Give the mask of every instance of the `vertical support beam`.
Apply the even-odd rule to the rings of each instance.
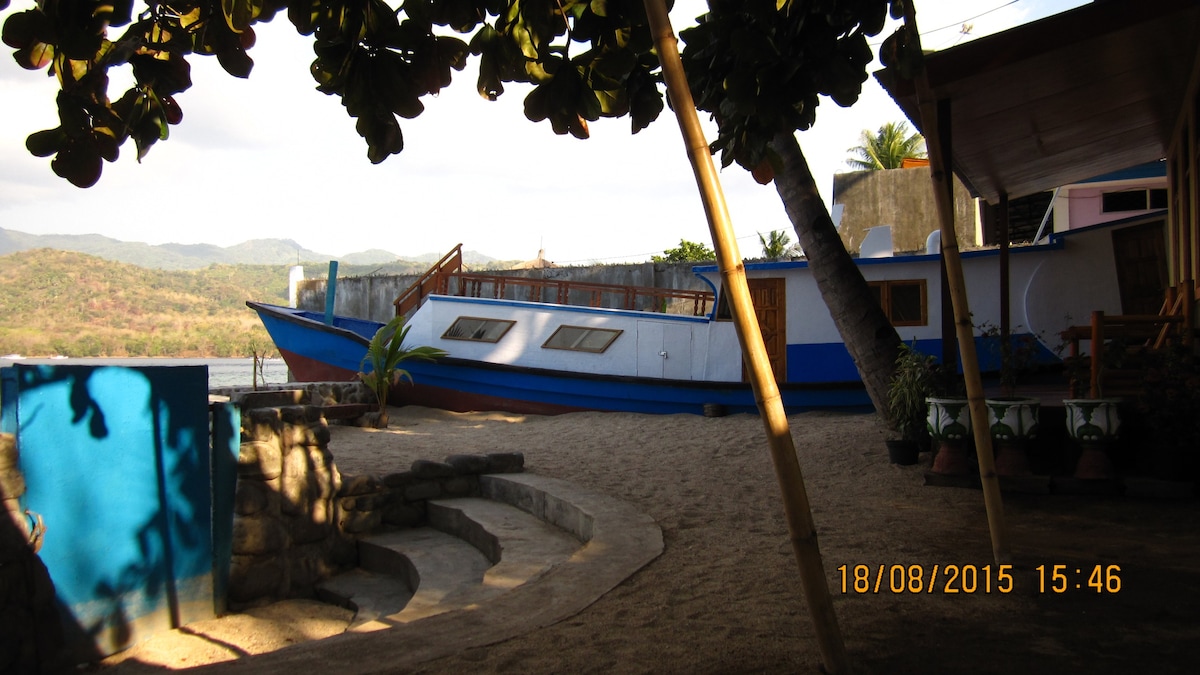
[[[832,674],[849,673],[849,663],[834,610],[800,466],[779,390],[772,371],[749,291],[745,272],[719,180],[685,75],[664,0],[643,0],[669,94],[693,170],[712,237],[722,280],[730,305],[743,356],[766,432],[770,452],[780,488],[793,551],[799,568],[801,584],[814,625],[824,671]]]
[[[1104,350],[1103,326],[1104,320],[1104,311],[1093,311],[1091,317],[1090,358],[1090,369],[1089,398],[1096,399],[1100,397],[1100,373]]]
[[[1200,220],[1198,212],[1200,208],[1200,138],[1196,137],[1200,129],[1200,91],[1193,87],[1191,100],[1185,106],[1186,119],[1184,139],[1186,143],[1180,148],[1181,160],[1187,167],[1185,174],[1186,186],[1183,198],[1187,206],[1179,226],[1181,259],[1178,280],[1195,280],[1197,271],[1196,267],[1200,262],[1200,232],[1197,232],[1197,224]]]
[[[338,264],[337,260],[330,260],[328,268],[324,320],[324,325],[333,325],[334,308],[336,295],[337,274]]]
[[[1195,281],[1190,278],[1184,280],[1182,289],[1183,299],[1182,307],[1184,326],[1184,333],[1182,339],[1183,345],[1190,348],[1194,341],[1196,327],[1194,311],[1195,299]]]
[[[1001,192],[1000,196],[998,225],[999,255],[999,291],[1000,317],[1001,354],[1008,355],[1011,348],[1010,275],[1010,242],[1011,236],[1009,198],[1007,192]]]
[[[996,564],[1006,564],[1011,557],[988,421],[970,311],[954,222],[952,158],[949,151],[951,135],[950,104],[948,100],[935,98],[924,67],[913,3],[909,2],[905,4],[905,24],[915,65],[915,83],[926,142],[943,241],[943,253],[953,300],[956,330],[960,350],[976,448],[982,489]]]
[[[954,322],[954,310],[946,266],[945,257],[939,254],[939,273],[941,293],[941,317],[942,363],[957,368],[959,360]]]

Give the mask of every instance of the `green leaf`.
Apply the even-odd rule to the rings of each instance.
[[[356,130],[368,142],[368,159],[375,164],[379,164],[391,155],[400,153],[404,146],[403,137],[399,125],[391,114],[378,114],[360,116],[356,125]]]
[[[102,161],[97,149],[94,145],[85,141],[68,141],[51,162],[51,167],[55,174],[67,180],[74,185],[81,188],[87,188],[92,186],[99,180],[102,170]]]
[[[14,53],[14,58],[21,67],[28,70],[41,70],[50,64],[53,60],[55,53],[53,45],[45,43],[36,43],[28,47],[21,48]]]
[[[223,69],[231,75],[241,78],[248,78],[253,66],[253,60],[240,46],[233,48],[227,48],[216,52],[217,59]]]
[[[262,12],[262,0],[221,0],[221,8],[228,28],[235,33],[240,33],[249,28],[252,22]]]
[[[174,53],[166,54],[166,59],[147,54],[138,54],[130,57],[129,62],[133,69],[135,79],[139,82],[151,85],[157,91],[165,95],[180,93],[188,89],[193,85],[190,75],[190,65],[182,55]]]
[[[31,9],[13,14],[6,19],[0,32],[0,39],[6,45],[15,49],[21,49],[30,48],[41,43],[53,43],[54,28],[49,18],[39,10]]]
[[[48,157],[60,151],[67,139],[66,134],[59,128],[36,132],[27,137],[26,146],[30,153],[38,157]]]

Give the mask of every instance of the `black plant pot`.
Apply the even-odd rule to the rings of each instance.
[[[905,439],[899,439],[895,440],[886,440],[889,456],[889,461],[894,464],[903,465],[912,465],[917,463],[919,456],[919,447],[916,441]]]

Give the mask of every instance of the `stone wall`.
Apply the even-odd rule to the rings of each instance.
[[[479,474],[518,472],[524,467],[522,454],[454,455],[441,462],[419,460],[408,470],[382,476],[341,474],[328,447],[330,433],[321,405],[297,405],[243,409],[237,488],[234,507],[233,552],[229,589],[229,606],[234,609],[294,597],[313,597],[316,583],[357,564],[356,538],[380,528],[412,527],[425,524],[427,499],[479,495]]]
[[[859,171],[834,175],[833,203],[843,205],[844,211],[838,228],[847,250],[857,254],[869,228],[886,225],[892,228],[893,252],[898,253],[924,252],[926,237],[940,226],[928,167],[879,171]],[[978,246],[977,229],[979,218],[976,202],[959,179],[954,178],[955,226],[960,245],[965,248]]]
[[[340,568],[354,563],[353,541],[341,536],[335,525],[334,500],[342,482],[328,450],[329,433],[318,406],[296,405],[276,408],[243,409],[237,485],[235,495],[229,602],[231,609],[249,603],[304,595],[315,583],[334,574]]]

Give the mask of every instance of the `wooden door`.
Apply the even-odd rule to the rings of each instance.
[[[1113,231],[1112,235],[1118,284],[1123,314],[1158,314],[1162,306],[1167,280],[1167,270],[1163,221]]]
[[[747,283],[771,366],[777,382],[786,382],[786,303],[785,280],[781,278],[750,278]],[[743,381],[749,380],[745,365],[743,364]]]
[[[692,363],[691,330],[686,326],[678,326],[649,321],[637,321],[637,375],[641,377],[653,377],[671,379],[688,380],[692,379]]]

